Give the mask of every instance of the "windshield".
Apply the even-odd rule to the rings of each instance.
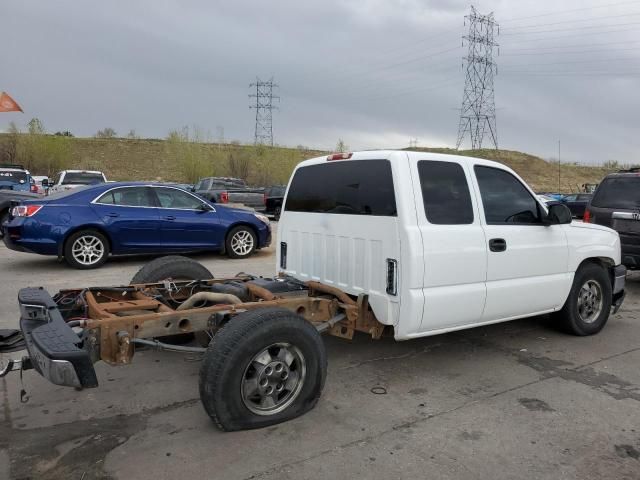
[[[597,190],[591,202],[594,207],[611,208],[634,209],[640,208],[640,177],[636,176],[626,176],[624,177],[612,177],[605,179]]]
[[[0,169],[0,182],[9,182],[19,184],[23,184],[27,182],[27,173],[23,171],[16,171]]]
[[[87,185],[99,183],[104,183],[104,179],[102,175],[98,173],[82,172],[67,172],[64,177],[62,183],[63,185],[74,184],[78,184]]]

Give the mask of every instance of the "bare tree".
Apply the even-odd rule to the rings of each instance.
[[[113,128],[107,127],[101,130],[100,130],[95,134],[95,138],[115,138],[117,135],[116,131]]]
[[[335,151],[338,152],[342,153],[343,152],[347,152],[349,149],[349,147],[347,146],[342,138],[339,138],[337,143],[336,146]]]
[[[228,169],[230,176],[247,180],[249,176],[251,168],[250,167],[250,160],[248,156],[242,152],[229,152],[228,157]]]

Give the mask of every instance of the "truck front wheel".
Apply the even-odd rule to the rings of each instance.
[[[563,307],[557,314],[565,331],[574,335],[583,336],[595,334],[604,328],[610,314],[612,299],[612,287],[608,274],[604,268],[594,263],[588,263],[581,266],[576,273],[570,293]]]
[[[319,399],[326,376],[327,359],[323,341],[315,327],[299,316],[285,309],[265,308],[242,313],[233,318],[215,335],[208,348],[200,372],[199,388],[201,400],[206,411],[220,429],[227,431],[260,428],[290,420],[312,409]]]

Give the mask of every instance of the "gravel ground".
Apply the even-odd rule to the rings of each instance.
[[[30,398],[27,403],[19,403],[19,375],[11,375],[0,381],[4,407],[0,427],[0,478],[22,479],[196,479],[408,478],[505,479],[639,479],[640,467],[640,275],[632,274],[627,280],[629,294],[622,309],[599,335],[582,339],[558,333],[549,317],[534,318],[401,343],[388,339],[373,341],[363,335],[350,342],[326,337],[330,368],[322,399],[312,412],[291,422],[256,431],[222,433],[215,428],[200,405],[197,384],[199,359],[176,354],[144,351],[137,354],[131,366],[113,367],[97,364],[100,388],[81,391],[51,385],[31,371],[24,374],[24,386]],[[51,258],[11,252],[0,245],[0,327],[16,327],[18,315],[16,297],[19,287],[42,285],[52,292],[67,287],[126,283],[149,258],[114,259],[97,271],[75,271]],[[236,261],[215,255],[196,255],[216,276],[232,275],[240,271],[272,276],[276,267],[273,249],[267,249],[246,261]]]

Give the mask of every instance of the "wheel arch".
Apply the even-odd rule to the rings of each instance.
[[[605,256],[595,256],[583,259],[577,267],[576,272],[585,265],[590,264],[594,264],[600,266],[605,269],[613,287],[615,281],[614,268],[616,266],[616,262],[613,258]]]
[[[73,227],[66,231],[61,241],[58,245],[58,256],[63,258],[65,246],[70,236],[77,232],[84,230],[94,230],[99,232],[104,235],[107,240],[109,253],[113,253],[112,251],[113,245],[113,241],[111,236],[108,232],[103,226],[91,224],[82,225]]]

